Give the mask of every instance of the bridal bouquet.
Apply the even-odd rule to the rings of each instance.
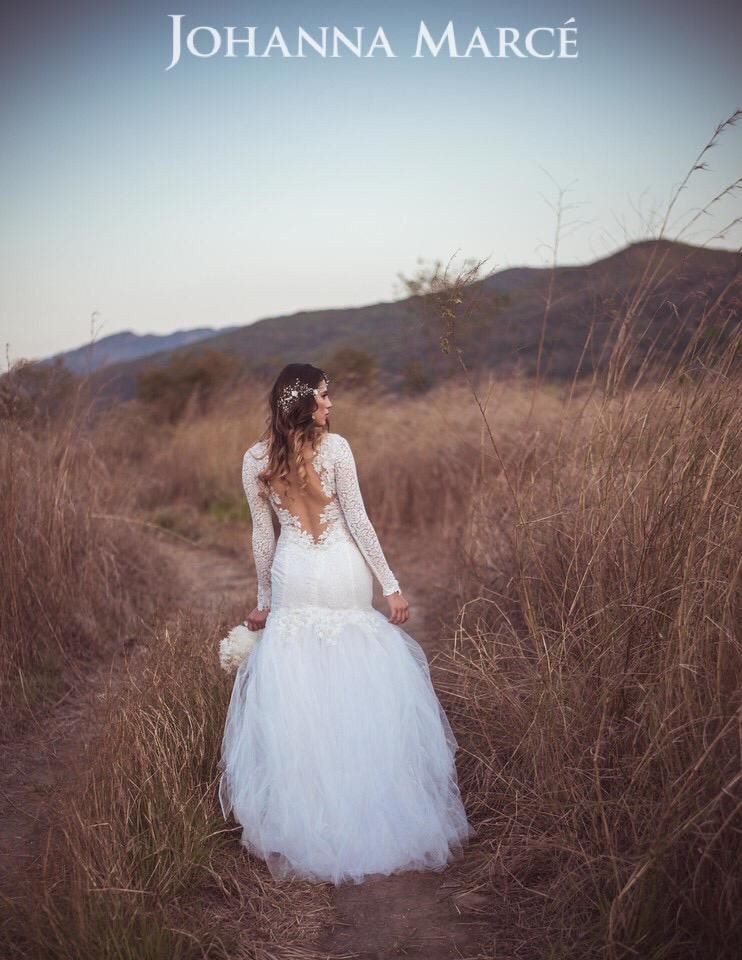
[[[220,642],[219,652],[220,666],[228,673],[236,671],[240,664],[249,654],[262,634],[262,630],[254,631],[249,630],[244,620],[243,622],[231,629],[227,635]]]

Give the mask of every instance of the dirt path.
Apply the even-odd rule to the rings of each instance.
[[[367,881],[360,885],[345,884],[332,891],[338,920],[317,945],[319,957],[352,957],[361,960],[380,960],[402,957],[424,960],[447,960],[485,956],[481,951],[485,927],[482,910],[486,903],[485,898],[471,894],[467,901],[455,900],[449,886],[454,866],[440,873],[418,871]],[[448,570],[431,560],[429,542],[408,540],[386,550],[390,565],[398,574],[403,592],[410,603],[411,616],[404,628],[421,644],[430,660],[442,646],[442,628],[436,611],[452,608],[446,604]],[[242,561],[210,551],[203,551],[176,542],[165,544],[166,551],[180,567],[184,582],[189,584],[189,602],[203,610],[250,609],[255,597],[255,585],[250,573],[250,561],[247,555]],[[384,601],[376,584],[375,606],[386,613]]]
[[[449,884],[456,865],[441,873],[415,872],[333,888],[336,922],[315,947],[318,957],[354,958],[372,960],[401,957],[437,960],[483,957],[483,899],[475,896],[467,902],[455,901]],[[71,761],[86,751],[94,735],[96,710],[101,692],[114,680],[124,661],[123,655],[111,663],[93,668],[84,685],[55,707],[43,725],[26,733],[22,739],[0,749],[0,891],[12,896],[14,880],[42,858],[48,829],[49,799],[75,768]],[[177,569],[183,592],[175,606],[243,619],[256,596],[249,555],[241,559],[224,552],[160,538],[157,547]],[[429,544],[409,540],[386,552],[412,608],[406,630],[420,642],[430,659],[441,648],[442,629],[436,611],[452,608],[446,602],[446,570],[431,562]],[[377,585],[375,605],[385,612],[384,602]]]
[[[98,730],[96,720],[104,690],[113,689],[124,674],[125,653],[121,652],[110,661],[91,665],[59,701],[30,727],[11,739],[0,742],[0,894],[9,897],[9,904],[0,904],[3,910],[12,910],[13,897],[18,896],[18,881],[37,868],[44,855],[54,796],[72,782],[78,768],[77,763],[90,747]]]

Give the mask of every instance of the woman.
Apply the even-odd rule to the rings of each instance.
[[[431,684],[428,663],[421,646],[399,626],[409,617],[409,609],[364,508],[351,449],[346,438],[328,431],[329,399],[327,374],[310,364],[290,364],[280,373],[270,393],[270,426],[243,457],[242,478],[252,517],[252,543],[257,576],[257,603],[245,623],[262,634],[237,671],[224,729],[219,796],[225,819],[231,811],[242,826],[242,844],[266,862],[273,876],[360,884],[366,876],[416,869],[442,869],[474,832],[467,820],[459,792],[454,761],[457,742]],[[390,607],[388,618],[372,606],[374,574]],[[279,519],[280,533],[276,544],[271,508]]]

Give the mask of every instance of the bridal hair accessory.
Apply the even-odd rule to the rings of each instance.
[[[234,672],[253,649],[263,630],[253,631],[249,630],[244,620],[242,623],[231,629],[227,635],[221,640],[219,651],[220,666],[228,673]]]
[[[282,390],[278,402],[284,413],[288,413],[299,397],[312,393],[317,396],[320,394],[318,388],[313,388],[306,383],[297,378],[293,384],[287,384]],[[324,377],[325,381],[329,383],[329,378]]]

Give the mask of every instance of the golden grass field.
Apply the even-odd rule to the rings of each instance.
[[[622,326],[605,373],[562,385],[472,375],[459,355],[460,375],[414,397],[377,391],[337,391],[331,427],[352,442],[368,512],[389,555],[406,558],[400,582],[443,584],[425,603],[438,629],[431,642],[436,685],[462,749],[456,758],[465,806],[479,833],[463,860],[450,868],[450,891],[476,919],[462,934],[467,957],[677,960],[732,960],[742,939],[740,866],[742,859],[742,662],[739,632],[741,461],[739,315],[710,319],[670,369],[659,358],[630,375],[631,327]],[[241,454],[262,433],[267,382],[253,380],[225,389],[208,407],[168,424],[151,417],[145,404],[133,401],[90,421],[83,390],[50,417],[0,420],[1,636],[3,750],[38,792],[31,855],[4,858],[2,957],[170,960],[328,956],[319,945],[336,908],[327,885],[275,883],[259,863],[239,853],[234,829],[221,821],[216,795],[216,764],[230,684],[217,665],[216,646],[232,615],[246,615],[254,602],[247,508],[240,483]],[[244,566],[244,604],[217,617],[175,604],[181,572],[161,546],[187,542]],[[55,726],[54,717],[86,689],[96,705],[85,722],[85,747]],[[65,777],[52,785],[33,784],[34,753],[53,731]],[[425,946],[418,933],[383,956],[453,957]],[[22,822],[23,792],[14,795],[14,824]]]

